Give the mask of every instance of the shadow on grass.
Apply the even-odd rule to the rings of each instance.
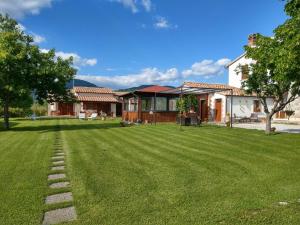
[[[14,128],[15,127],[20,123],[16,122],[11,122],[9,123],[10,125],[10,129]],[[0,122],[0,132],[3,131],[7,131],[4,127],[4,123],[2,122]]]
[[[64,124],[58,125],[59,124],[44,125],[38,125],[34,123],[31,124],[33,125],[17,126],[20,123],[14,122],[10,122],[10,127],[9,131],[22,132],[34,131],[41,132],[52,132],[57,131],[57,128],[62,131],[67,130],[95,130],[104,129],[119,128],[121,127],[120,123],[116,122],[95,123],[84,123],[84,120],[82,124]],[[0,129],[0,133],[2,131],[8,131],[3,128],[3,124],[4,123],[0,123],[2,126]]]
[[[106,123],[102,124],[80,124],[70,125],[62,124],[64,125],[59,125],[59,128],[62,131],[69,130],[95,130],[104,129],[119,128],[121,127],[119,123]],[[11,127],[11,129],[9,130],[14,131],[20,132],[29,131],[48,132],[58,131],[57,130],[58,125],[54,124],[52,125],[30,126],[27,126]]]

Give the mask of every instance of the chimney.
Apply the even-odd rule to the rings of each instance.
[[[248,36],[248,46],[253,47],[257,46],[256,45],[257,34],[252,34]]]

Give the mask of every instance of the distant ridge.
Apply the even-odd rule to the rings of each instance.
[[[98,86],[94,84],[84,80],[78,79],[74,79],[67,83],[66,87],[69,89],[73,88],[73,80],[74,82],[74,86],[77,87],[79,86],[84,87],[98,87]]]
[[[118,92],[132,92],[142,89],[153,86],[155,85],[140,85],[140,86],[128,88],[127,89],[123,89],[115,90]],[[170,86],[164,86],[162,87],[174,88],[176,87]]]

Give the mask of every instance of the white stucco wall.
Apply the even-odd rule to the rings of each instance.
[[[209,97],[209,110],[210,108],[209,119],[210,121],[214,121],[215,115],[215,101],[216,99],[220,99],[222,100],[222,104],[221,111],[222,109],[221,118],[222,123],[224,121],[223,118],[225,118],[226,112],[225,114],[226,102],[226,97],[223,95],[216,93],[214,94],[210,94]]]
[[[254,97],[234,96],[233,99],[233,115],[235,115],[238,117],[250,117],[252,112],[253,114],[254,112],[254,100],[258,100],[258,98]],[[227,96],[227,112],[231,113],[230,112],[230,108],[231,100],[230,96]],[[269,110],[272,108],[273,104],[273,99],[268,97],[267,102]],[[262,105],[261,106],[261,113],[264,114],[264,109]]]
[[[259,100],[255,97],[233,96],[233,116],[235,115],[238,117],[250,117],[253,112],[254,114],[254,100]],[[230,113],[231,98],[230,96],[226,96],[216,93],[214,94],[210,94],[209,97],[209,107],[210,111],[209,118],[210,121],[214,121],[215,115],[215,100],[217,99],[221,99],[222,101],[222,105],[221,122],[226,122],[226,115],[228,111]],[[266,101],[270,110],[273,104],[273,100],[274,99],[270,98]],[[264,110],[262,104],[261,107],[261,113],[264,114]]]
[[[290,117],[290,120],[300,121],[300,97],[298,97],[295,101],[290,104],[291,109],[295,111],[295,114],[294,115]]]
[[[242,78],[242,74],[241,72],[237,73],[236,69],[237,69],[239,65],[248,65],[252,63],[253,61],[252,59],[248,59],[244,56],[241,57],[241,58],[228,67],[229,81],[229,85],[234,87],[241,88]]]

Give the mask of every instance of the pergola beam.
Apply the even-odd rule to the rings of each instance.
[[[207,94],[219,92],[230,91],[230,126],[232,129],[233,125],[233,88],[214,88],[196,87],[192,87],[181,85],[183,86],[181,86],[177,88],[162,92],[159,93],[174,94],[179,94],[181,99],[183,95],[190,94]],[[181,125],[181,118],[180,120],[180,127]]]

